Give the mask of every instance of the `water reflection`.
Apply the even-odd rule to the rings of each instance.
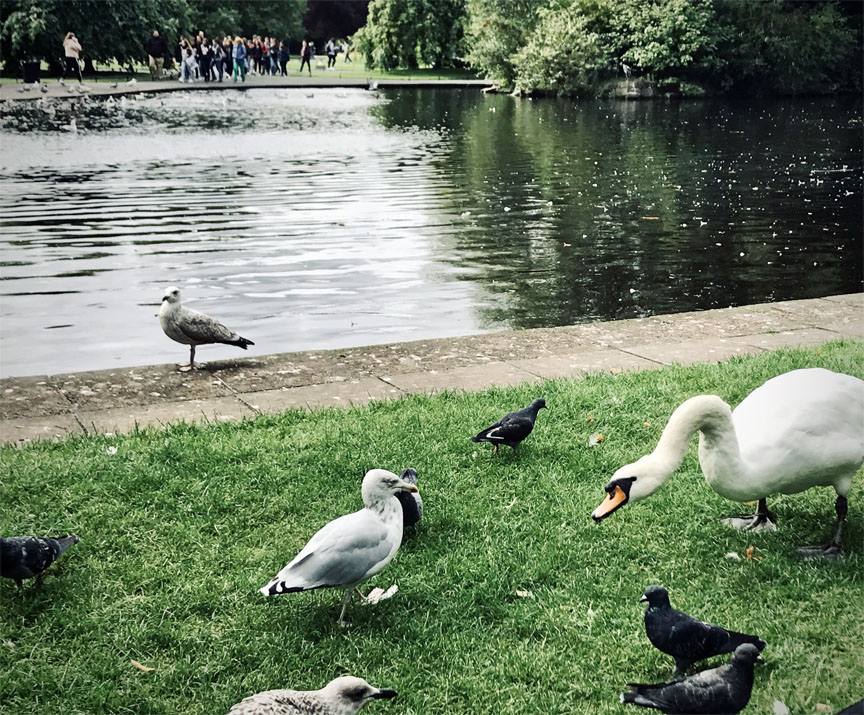
[[[260,90],[241,92],[200,92],[107,102],[86,98],[3,107],[1,115],[3,148],[0,210],[3,226],[1,374],[32,374],[179,360],[154,318],[163,286],[180,284],[189,303],[220,316],[267,352],[321,348],[638,316],[860,290],[862,283],[861,101],[638,103],[517,100],[462,91]],[[221,347],[208,349],[208,358],[234,355]],[[78,133],[61,131],[75,117]]]

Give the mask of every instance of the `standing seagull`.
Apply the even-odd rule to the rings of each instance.
[[[513,448],[514,452],[518,452],[519,444],[532,432],[539,409],[547,407],[544,399],[535,399],[528,407],[507,414],[494,424],[483,430],[470,440],[476,443],[485,442],[494,443],[496,454],[501,443]]]
[[[403,515],[403,527],[408,526],[414,526],[422,517],[423,508],[422,499],[418,491],[412,493],[400,491],[395,494],[402,507]],[[405,468],[400,475],[400,479],[413,485],[417,486],[418,482],[418,474],[416,470],[412,468]]]
[[[650,641],[657,649],[675,658],[676,668],[673,677],[681,676],[692,663],[717,655],[733,652],[740,645],[746,643],[752,644],[760,651],[766,647],[767,643],[756,636],[729,631],[721,627],[704,622],[671,607],[667,590],[661,586],[655,585],[647,587],[640,601],[649,603],[644,618],[646,633]]]
[[[361,678],[350,676],[344,676],[335,679],[322,689],[314,691],[276,690],[266,691],[246,698],[231,708],[228,715],[354,715],[372,700],[396,698],[396,690],[375,688]]]
[[[690,677],[657,684],[627,684],[631,691],[620,695],[620,701],[677,715],[734,715],[745,708],[750,699],[754,677],[754,662],[762,662],[757,647],[751,644],[743,644],[737,647],[731,660],[719,667],[701,672]]]
[[[401,544],[403,529],[402,508],[394,495],[401,491],[417,493],[417,487],[385,469],[373,469],[365,474],[361,490],[364,508],[331,521],[316,533],[293,560],[289,563],[265,586],[259,590],[266,596],[332,587],[345,589],[345,595],[338,621],[341,625],[353,591],[357,585],[376,574],[390,562]]]
[[[240,336],[206,314],[181,306],[179,289],[175,287],[168,287],[165,292],[159,312],[159,318],[162,329],[169,338],[182,344],[190,345],[190,360],[188,365],[181,364],[180,371],[187,371],[195,368],[194,358],[197,345],[220,343],[234,345],[246,350],[248,345],[255,345],[252,341]]]
[[[0,538],[0,576],[16,580],[19,592],[23,589],[22,579],[36,577],[41,579],[41,574],[69,548],[79,542],[79,537],[72,535],[62,537],[42,537],[23,536]]]

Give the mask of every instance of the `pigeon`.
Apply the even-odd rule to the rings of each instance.
[[[272,690],[259,693],[246,698],[232,707],[227,715],[354,715],[372,700],[396,698],[396,690],[375,688],[361,678],[350,676],[343,676],[333,680],[325,687],[316,691]]]
[[[115,89],[118,87],[118,83],[116,82],[109,84],[109,86],[110,88]]]
[[[63,78],[61,78],[58,80],[58,84],[62,85],[60,86],[65,86],[66,83],[65,82]]]
[[[504,444],[513,448],[514,452],[518,452],[519,444],[532,432],[539,409],[546,408],[545,399],[535,399],[528,407],[514,412],[508,413],[493,425],[483,430],[470,440],[475,443],[488,442],[495,444],[494,452],[497,452],[500,444]]]
[[[48,88],[47,85],[43,84],[40,84],[40,88],[39,88],[41,93],[45,94],[48,92]]]
[[[837,713],[836,715],[860,715],[864,714],[864,699],[850,705]]]
[[[22,579],[36,577],[41,579],[41,574],[69,548],[80,541],[76,535],[69,535],[64,537],[41,537],[23,536],[0,538],[0,576],[16,580],[19,592],[23,589]]]
[[[640,601],[648,603],[644,618],[646,633],[651,643],[659,650],[675,658],[676,667],[673,677],[681,676],[692,663],[717,655],[733,652],[741,644],[753,644],[760,652],[766,647],[767,643],[754,635],[749,635],[727,630],[719,626],[704,622],[671,607],[667,590],[661,586],[653,585],[645,589],[644,594]]]
[[[754,678],[754,662],[762,662],[757,646],[745,642],[736,648],[732,657],[727,663],[716,668],[707,670],[688,677],[657,684],[628,684],[630,691],[620,695],[620,702],[660,710],[667,714],[708,715],[734,715],[744,709],[749,702]]]
[[[384,469],[372,469],[364,476],[361,491],[365,508],[331,521],[316,533],[293,560],[286,565],[260,592],[266,596],[330,587],[345,589],[345,594],[338,622],[342,624],[354,588],[383,569],[395,555],[401,543],[403,530],[403,511],[394,495],[400,491],[417,492],[417,486]]]
[[[194,359],[196,346],[207,344],[222,343],[236,346],[246,350],[253,342],[240,336],[206,314],[180,306],[181,305],[179,288],[169,287],[165,291],[159,313],[159,321],[164,332],[171,339],[182,344],[190,345],[190,364],[180,366],[180,371],[187,371],[195,368]]]
[[[401,491],[395,494],[402,507],[403,517],[403,527],[413,526],[421,519],[423,508],[422,499],[418,491],[413,493]],[[418,482],[418,474],[416,470],[412,468],[405,468],[400,475],[400,479],[406,482],[417,486]]]

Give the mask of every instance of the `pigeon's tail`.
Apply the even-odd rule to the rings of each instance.
[[[746,644],[753,644],[760,652],[768,645],[765,641],[759,638],[758,636],[729,631],[729,639],[728,652],[733,652],[739,645]]]
[[[631,691],[620,694],[620,702],[624,704],[633,704],[642,707],[661,710],[666,709],[667,705],[652,698],[641,692],[642,688],[651,687],[637,684],[627,684]]]
[[[236,346],[246,350],[248,345],[254,345],[255,343],[243,337],[239,337],[236,341],[231,341],[226,344],[228,344]]]
[[[79,537],[73,535],[69,535],[64,537],[55,537],[58,547],[57,558],[72,546],[76,544],[80,541]]]

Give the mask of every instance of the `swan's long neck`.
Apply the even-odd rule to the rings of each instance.
[[[745,474],[729,406],[717,396],[703,395],[691,398],[680,405],[673,413],[652,455],[657,463],[658,471],[667,479],[681,464],[687,451],[690,439],[695,432],[700,432],[699,454],[701,467],[706,479],[714,489],[725,496],[718,486],[722,484],[732,484]]]

